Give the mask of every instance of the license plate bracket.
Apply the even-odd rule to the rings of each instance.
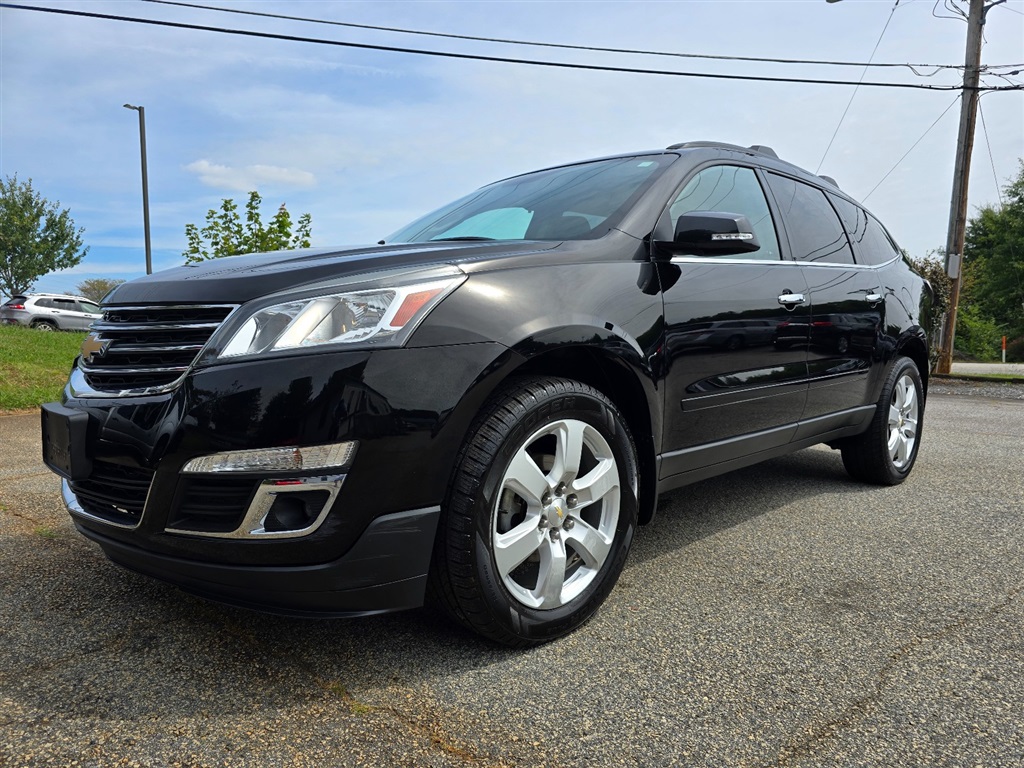
[[[41,408],[42,451],[44,463],[52,470],[68,480],[77,481],[87,479],[92,474],[92,460],[87,451],[87,435],[89,420],[88,413],[67,408],[58,403],[46,403]]]

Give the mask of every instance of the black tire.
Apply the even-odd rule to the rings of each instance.
[[[737,351],[745,345],[744,338],[739,335],[733,335],[727,339],[725,346],[726,351]]]
[[[57,326],[53,322],[44,320],[36,320],[31,323],[31,327],[37,330],[50,332],[57,330]]]
[[[876,411],[867,430],[863,434],[844,440],[840,447],[844,466],[852,478],[865,482],[882,485],[895,485],[903,482],[909,474],[916,460],[920,444],[924,412],[924,391],[919,371],[914,361],[906,357],[897,357],[892,363],[884,383]],[[901,391],[913,391],[913,403],[911,408],[901,401]],[[912,444],[906,445],[906,433],[912,429]],[[896,448],[890,448],[891,440],[895,440]],[[902,447],[907,450],[901,455]],[[894,430],[899,433],[894,437]]]
[[[430,595],[458,622],[491,640],[513,647],[536,645],[563,636],[588,621],[611,591],[624,565],[637,522],[637,465],[634,445],[625,421],[610,400],[588,385],[569,380],[533,377],[514,380],[497,391],[487,402],[468,433],[458,458],[443,509],[434,553],[430,584]],[[618,488],[604,491],[598,502],[585,501],[587,477],[599,490],[614,481]],[[579,471],[574,475],[562,457],[573,454],[569,444],[580,446]],[[536,494],[510,487],[520,476],[532,478]],[[517,541],[499,552],[498,543],[501,538]],[[516,559],[536,542],[537,549],[520,561]],[[584,536],[591,548],[573,549]]]

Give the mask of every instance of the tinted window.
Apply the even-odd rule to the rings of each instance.
[[[54,308],[54,300],[46,298],[42,298],[40,299],[36,299],[34,303],[36,307],[43,308]]]
[[[78,301],[78,307],[79,311],[92,314],[101,314],[102,310],[99,306],[93,303],[84,301]]]
[[[780,255],[774,224],[762,189],[753,170],[734,166],[717,166],[701,171],[687,183],[669,208],[673,232],[679,215],[697,211],[714,211],[745,215],[751,223],[760,246],[760,250],[747,254],[743,254],[742,258],[779,259]]]
[[[846,235],[835,211],[822,191],[812,186],[773,174],[768,174],[769,184],[782,211],[794,256],[797,260],[814,262],[852,264],[854,260]]]
[[[870,260],[863,263],[878,264],[887,262],[901,255],[900,249],[893,241],[884,228],[874,217],[867,215],[867,235],[865,239],[868,247],[866,251]]]
[[[26,300],[26,296],[15,295],[10,298],[5,304],[4,306],[16,305],[23,305]]]
[[[52,300],[56,308],[66,310],[73,311],[77,311],[77,302],[73,300],[57,298]]]
[[[829,196],[840,215],[852,243],[858,264],[875,265],[887,262],[899,256],[900,251],[880,223],[864,210],[846,200],[829,195]]]
[[[493,184],[421,218],[387,238],[387,242],[419,242],[450,239],[523,239],[546,240],[584,239],[600,237],[617,225],[647,187],[676,158],[663,156],[640,156],[587,163],[528,174]]]

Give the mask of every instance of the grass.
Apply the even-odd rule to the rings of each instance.
[[[85,337],[85,333],[69,332],[44,332],[19,326],[0,325],[0,411],[36,408],[43,402],[58,400],[74,360]]]

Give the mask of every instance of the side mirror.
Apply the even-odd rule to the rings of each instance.
[[[672,253],[703,256],[713,256],[734,255],[754,252],[760,249],[760,245],[746,216],[729,212],[697,211],[680,215],[676,223],[674,238],[671,243],[659,243],[662,248]]]

